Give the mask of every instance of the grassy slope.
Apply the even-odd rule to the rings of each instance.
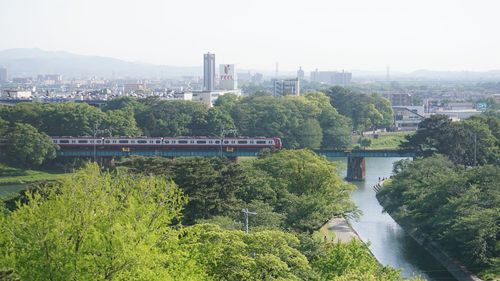
[[[370,137],[371,142],[372,140],[372,144],[366,149],[397,149],[400,143],[405,140],[405,136],[409,134],[409,132],[390,132],[386,133],[383,133],[379,134],[379,138],[375,139]]]
[[[8,197],[26,188],[28,184],[40,182],[51,181],[63,178],[68,174],[59,174],[51,173],[40,171],[28,170],[24,170],[10,167],[0,164],[0,197]]]

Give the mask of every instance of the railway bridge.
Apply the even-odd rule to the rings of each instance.
[[[117,150],[87,150],[83,149],[79,150],[71,149],[66,150],[58,150],[58,157],[93,157],[106,158],[131,156],[166,157],[174,158],[179,157],[224,157],[236,159],[239,157],[254,157],[258,156],[261,150],[257,149],[234,150],[234,151],[207,149],[181,149],[159,150],[150,149],[136,150],[129,150],[125,149]],[[415,157],[415,152],[403,150],[314,150],[316,154],[332,158],[339,158],[346,157],[348,161],[347,174],[347,180],[354,181],[364,180],[366,172],[365,158],[370,157],[404,157],[411,158]]]

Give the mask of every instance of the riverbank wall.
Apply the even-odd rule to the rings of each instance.
[[[459,281],[483,281],[482,279],[470,272],[467,268],[451,257],[436,243],[429,238],[428,236],[421,232],[416,228],[402,221],[395,218],[389,213],[388,213],[401,227],[405,232],[428,252],[438,261]],[[377,194],[377,199],[382,206],[384,206],[384,203],[378,195],[379,191],[384,188],[384,182],[380,182],[373,187]]]

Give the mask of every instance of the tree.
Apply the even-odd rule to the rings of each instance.
[[[184,208],[183,224],[193,225],[197,220],[205,220],[215,216],[227,216],[233,218],[240,217],[241,207],[242,202],[237,198],[236,193],[246,181],[246,176],[240,166],[232,163],[228,159],[212,158],[179,158],[174,161],[160,158],[145,158],[137,157],[123,163],[124,167],[129,167],[131,172],[135,172],[148,174],[161,175],[174,181],[184,193],[188,196],[189,200]]]
[[[101,173],[97,165],[91,165],[77,173],[72,178],[28,194],[28,202],[24,205],[18,204],[17,209],[3,217],[2,228],[0,239],[0,264],[14,269],[23,280],[174,280],[176,276],[186,276],[190,279],[197,279],[197,271],[175,258],[183,255],[177,247],[177,231],[170,227],[179,218],[185,198],[173,183],[155,177],[122,175],[114,176],[108,173]],[[160,244],[164,251],[158,249]]]
[[[285,280],[308,280],[313,274],[306,257],[298,249],[299,240],[293,234],[276,231],[265,231],[251,232],[247,235],[242,231],[224,230],[217,226],[208,224],[197,224],[186,229],[187,235],[180,241],[183,246],[190,249],[191,255],[204,270],[211,280]]]
[[[365,138],[361,138],[359,141],[360,146],[364,148],[366,148],[370,146],[372,142],[371,139]]]
[[[4,120],[1,117],[0,119],[0,136],[5,136],[6,133],[8,129],[8,122]]]
[[[140,109],[136,114],[137,123],[140,129],[148,136],[168,136],[172,137],[179,136],[202,136],[208,133],[206,130],[208,109],[204,104],[198,102],[186,101],[170,101],[154,99],[146,99],[140,102],[144,103],[144,108]]]
[[[306,150],[289,151],[285,150],[258,159],[245,165],[249,165],[257,171],[252,174],[256,177],[262,177],[271,184],[273,194],[266,189],[260,192],[263,187],[257,185],[246,188],[247,200],[253,200],[251,195],[268,198],[263,201],[274,206],[274,211],[285,216],[284,224],[288,227],[300,231],[306,231],[311,232],[319,227],[327,220],[335,215],[346,214],[356,214],[356,209],[350,198],[350,192],[354,187],[345,182],[337,175],[335,165],[324,158],[317,156],[313,152]],[[256,178],[250,181],[258,181]],[[251,189],[259,189],[254,191]]]
[[[457,122],[452,122],[447,116],[441,115],[434,115],[429,118],[421,122],[416,133],[412,135],[407,136],[407,141],[401,145],[402,148],[415,150],[418,156],[422,156],[427,157],[437,153],[447,155],[454,163],[466,166],[473,166],[476,164],[495,163],[500,155],[500,149],[498,140],[490,129],[490,124],[495,128],[495,122],[484,118],[477,118],[469,119]]]
[[[318,271],[322,280],[361,280],[390,281],[396,281],[400,280],[399,272],[391,268],[381,266],[378,262],[372,255],[364,244],[355,239],[346,244],[340,242],[325,244],[322,252],[315,259],[312,264],[314,269]],[[354,276],[358,276],[356,278],[364,277],[368,279],[348,279]]]
[[[99,124],[100,129],[108,129],[111,135],[116,136],[133,136],[133,137],[141,135],[141,130],[137,126],[134,116],[133,108],[126,108],[122,110],[111,110],[106,112],[106,116],[102,124]]]
[[[206,132],[208,133],[205,135],[216,136],[221,136],[221,132],[224,130],[237,130],[235,125],[230,114],[225,111],[220,109],[217,107],[213,107],[208,110]]]
[[[417,229],[427,237],[440,245],[449,254],[469,267],[472,271],[482,273],[490,270],[498,275],[498,247],[497,238],[500,234],[500,228],[498,224],[498,214],[500,210],[500,170],[498,166],[488,165],[480,166],[465,170],[442,155],[437,155],[413,161],[400,162],[395,168],[396,174],[377,195],[385,210],[399,222]]]
[[[329,103],[328,97],[321,93],[316,93],[298,97],[284,97],[254,96],[245,98],[234,106],[231,113],[234,123],[242,135],[257,136],[274,136],[281,137],[285,148],[291,148],[346,147],[350,142],[350,130],[347,120],[340,115],[335,110]]]
[[[338,86],[336,86],[329,89],[326,93],[331,99],[331,104],[337,109],[339,113],[350,118],[354,129],[363,131],[364,130],[377,127],[389,127],[393,122],[393,112],[389,101],[375,93],[371,95],[362,94],[349,89]]]
[[[53,143],[51,138],[44,133],[40,133],[32,126],[28,124],[16,123],[11,127],[9,128],[5,136],[5,138],[7,145],[5,154],[6,158],[6,161],[16,166],[31,167],[39,166],[46,160],[55,158],[56,154],[56,147]]]

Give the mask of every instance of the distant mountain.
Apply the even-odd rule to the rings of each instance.
[[[125,78],[129,77],[138,78],[169,78],[192,75],[200,76],[202,73],[202,67],[182,67],[150,64],[144,63],[130,62],[108,57],[78,55],[66,52],[56,51],[46,51],[39,49],[9,49],[0,51],[0,67],[7,67],[9,77],[35,77],[39,74],[60,74],[67,78],[84,78],[93,76],[109,78]]]
[[[400,76],[405,77],[417,79],[424,79],[443,80],[447,81],[451,80],[464,81],[479,81],[500,80],[500,70],[493,70],[481,72],[482,71],[444,71],[422,70],[417,70]]]

